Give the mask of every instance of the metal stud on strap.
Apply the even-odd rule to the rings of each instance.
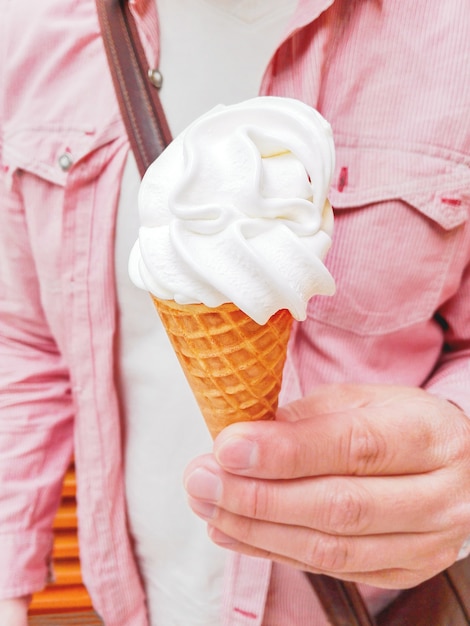
[[[154,68],[156,69],[149,68],[147,74],[149,79],[152,84],[152,85],[158,89],[160,89],[162,85],[163,79],[161,72],[158,69]]]

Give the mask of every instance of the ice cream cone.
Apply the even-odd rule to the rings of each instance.
[[[151,296],[213,438],[225,427],[233,422],[273,419],[276,411],[292,318],[288,310],[279,310],[263,325],[259,325],[233,304],[224,304],[216,308],[210,308],[202,304],[181,305],[171,300],[160,300]]]
[[[334,280],[322,262],[332,242],[333,214],[327,195],[334,169],[334,146],[331,126],[316,110],[296,99],[272,96],[262,96],[232,105],[215,107],[189,125],[166,149],[146,171],[139,193],[140,230],[129,260],[129,274],[136,285],[150,292],[213,438],[232,422],[274,419],[292,320],[306,320],[308,301],[315,295],[334,294]],[[189,303],[180,306],[176,299]],[[201,302],[214,304],[210,309]]]

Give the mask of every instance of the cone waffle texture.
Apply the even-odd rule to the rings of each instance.
[[[232,304],[225,304],[213,309],[201,304],[181,305],[169,300],[160,300],[152,298],[203,415],[211,435],[215,437],[225,426],[238,421],[273,419],[276,411],[292,318],[290,311],[282,310],[273,315],[265,325],[258,324]]]

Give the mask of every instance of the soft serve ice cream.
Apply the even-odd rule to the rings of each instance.
[[[136,285],[149,291],[213,437],[233,421],[272,419],[275,415],[292,319],[305,320],[308,300],[315,294],[333,294],[335,282],[322,262],[331,244],[333,216],[327,196],[334,166],[334,149],[331,128],[318,112],[297,100],[277,97],[260,97],[232,106],[218,106],[198,119],[176,138],[146,172],[139,192],[140,232],[129,261],[130,276]]]
[[[295,319],[305,319],[307,302],[315,294],[333,294],[334,281],[322,262],[331,244],[333,217],[327,196],[334,166],[334,147],[330,126],[317,111],[297,100],[278,97],[260,97],[231,106],[219,106],[198,119],[176,138],[148,170],[143,179],[139,197],[141,229],[130,259],[130,274],[134,283],[162,300],[173,300],[181,304],[200,303],[212,308],[231,301],[259,324],[264,324],[278,309],[288,309]]]

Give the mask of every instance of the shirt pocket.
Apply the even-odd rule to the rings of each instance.
[[[68,122],[30,125],[14,124],[6,125],[3,147],[2,164],[7,175],[7,179],[12,177],[15,171],[22,170],[60,187],[65,187],[71,173],[75,167],[81,165],[89,156],[116,139],[122,136],[121,122],[116,120],[107,125],[104,129],[98,129],[91,125],[84,125],[68,124]],[[94,169],[104,168],[105,164],[96,159],[93,165]],[[98,171],[91,175],[96,177]]]
[[[325,262],[337,282],[336,294],[330,298],[323,297],[313,298],[309,305],[308,315],[311,319],[361,335],[373,335],[389,333],[431,320],[439,306],[457,289],[462,269],[457,267],[455,261],[463,235],[463,225],[468,219],[470,211],[470,169],[436,157],[421,154],[419,172],[413,172],[414,163],[408,169],[402,160],[398,171],[395,167],[395,156],[387,160],[382,153],[379,159],[384,173],[381,180],[377,175],[373,160],[366,162],[370,156],[353,158],[351,190],[344,189],[350,184],[351,171],[340,165],[345,156],[340,148],[337,181],[329,196],[335,209],[335,230],[332,248]],[[408,153],[404,158],[416,159],[416,155]]]

